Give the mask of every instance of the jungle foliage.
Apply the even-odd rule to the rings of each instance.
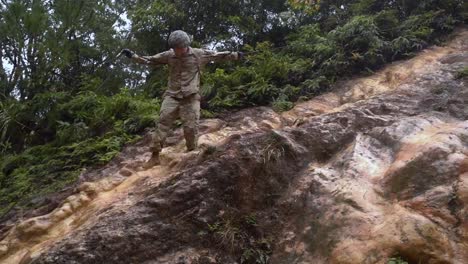
[[[165,88],[167,77],[167,67],[145,68],[114,57],[122,47],[128,47],[143,55],[153,54],[167,49],[166,40],[171,30],[182,29],[194,35],[194,46],[246,51],[248,55],[245,61],[208,65],[204,71],[202,86],[204,114],[210,117],[227,110],[257,105],[270,105],[279,111],[290,109],[296,100],[310,98],[325,91],[339,78],[361,73],[372,72],[388,62],[410,56],[431,44],[438,43],[458,24],[466,23],[468,15],[467,2],[460,0],[356,0],[352,1],[332,0],[303,1],[299,0],[220,1],[112,0],[87,1],[83,0],[1,0],[0,5],[0,130],[0,217],[13,207],[29,207],[31,199],[60,189],[76,180],[81,168],[105,164],[128,142],[135,139],[147,128],[153,126],[158,114],[160,98]]]

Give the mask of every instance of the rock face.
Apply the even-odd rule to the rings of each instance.
[[[80,226],[43,246],[40,250],[23,254],[24,263],[321,263],[386,263],[391,256],[398,256],[410,263],[468,263],[468,93],[467,80],[454,78],[456,71],[468,66],[468,30],[460,30],[448,46],[432,49],[412,60],[394,65],[382,70],[377,76],[349,81],[331,93],[298,105],[292,111],[279,115],[267,108],[247,109],[222,120],[207,120],[203,121],[202,151],[183,154],[183,144],[177,144],[180,134],[175,133],[172,146],[165,149],[163,155],[164,170],[149,170],[147,176],[133,182],[127,197],[114,204],[105,205]],[[118,175],[132,178],[135,172],[128,168]],[[14,228],[27,227],[27,220]]]

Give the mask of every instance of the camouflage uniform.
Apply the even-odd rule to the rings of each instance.
[[[199,92],[201,68],[210,61],[237,60],[240,55],[236,52],[218,52],[188,47],[188,53],[182,57],[177,57],[172,49],[152,56],[139,56],[134,54],[131,59],[138,63],[151,65],[168,64],[169,68],[168,88],[165,93],[161,108],[159,121],[157,130],[153,135],[153,142],[151,148],[154,153],[159,153],[162,148],[167,135],[173,123],[179,116],[183,123],[184,136],[188,150],[192,150],[197,147],[198,137],[198,123],[200,115],[200,97]]]

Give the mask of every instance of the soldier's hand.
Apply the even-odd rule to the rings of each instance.
[[[241,60],[245,59],[245,55],[247,55],[243,52],[237,52],[238,54],[238,59]]]
[[[132,51],[128,49],[124,49],[120,52],[128,58],[132,58],[135,53]]]

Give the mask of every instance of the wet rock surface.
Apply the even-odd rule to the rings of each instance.
[[[101,207],[87,221],[35,252],[19,252],[17,258],[26,263],[295,263],[386,263],[388,258],[397,255],[411,263],[466,263],[468,252],[468,95],[467,79],[455,79],[456,72],[467,65],[468,32],[462,29],[448,46],[435,48],[409,61],[390,66],[373,77],[351,80],[336,91],[297,105],[295,109],[280,115],[265,107],[244,110],[227,118],[202,121],[201,151],[185,153],[180,132],[175,133],[163,153],[163,171],[153,170],[135,180],[124,195]],[[124,151],[117,165],[104,174],[117,175],[122,182],[136,173],[131,165],[143,160],[149,155],[144,139],[131,150]],[[45,218],[57,217],[64,204],[48,215],[24,221],[15,226],[18,240],[46,232],[47,227],[34,224]],[[79,190],[93,199],[93,184],[83,184]],[[0,244],[0,255],[13,243],[11,238],[8,243]],[[87,174],[86,181],[103,180],[95,174]],[[79,207],[92,202],[83,200]],[[72,208],[74,199],[67,200]],[[82,199],[78,192],[74,198]],[[16,244],[19,251],[22,244]]]

